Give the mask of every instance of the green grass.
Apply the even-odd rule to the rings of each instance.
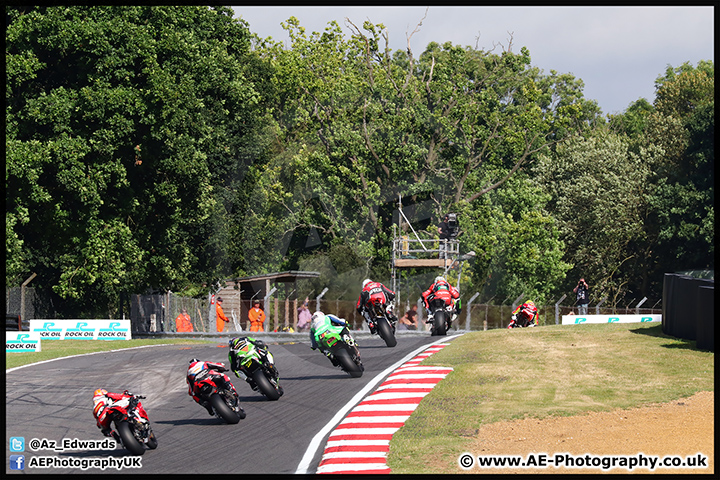
[[[115,341],[95,340],[51,340],[42,342],[40,352],[6,353],[6,369],[12,368],[37,362],[51,359],[86,353],[96,352],[149,345],[170,344],[189,344],[208,343],[203,340],[179,339],[132,339],[130,340]]]
[[[519,330],[500,329],[466,334],[450,342],[448,347],[426,359],[422,364],[451,367],[455,370],[428,394],[405,424],[392,438],[388,463],[394,473],[424,474],[457,472],[457,459],[462,452],[471,451],[479,425],[528,417],[539,418],[565,416],[666,402],[690,396],[699,391],[714,391],[714,352],[695,350],[695,343],[663,335],[659,324],[592,324],[588,325],[551,326]]]

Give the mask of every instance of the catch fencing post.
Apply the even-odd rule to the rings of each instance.
[[[513,302],[512,307],[512,311],[514,311],[517,307],[519,304],[521,300],[525,295],[523,292],[521,295],[516,298]]]
[[[270,298],[277,289],[277,287],[273,287],[264,297],[263,302],[264,313],[269,311],[269,300]],[[264,322],[263,327],[265,332],[266,332],[270,321],[268,313],[266,313],[266,322]]]
[[[642,304],[647,300],[647,297],[643,297],[643,299],[636,305],[635,310],[636,315],[640,314],[639,313],[639,309]]]
[[[599,315],[600,313],[600,307],[607,299],[607,297],[603,297],[600,301],[596,306],[596,314]]]
[[[555,304],[555,324],[558,325],[559,323],[559,306],[561,302],[565,299],[567,295],[565,293]]]
[[[503,328],[503,310],[504,304],[512,297],[508,296],[506,299],[501,302],[500,307],[500,328]]]
[[[470,327],[471,317],[470,313],[472,302],[479,296],[479,292],[476,292],[470,299],[467,304],[466,309],[467,307],[466,316],[466,331],[470,331]]]
[[[488,313],[490,302],[495,298],[494,294],[493,297],[492,297],[485,302],[485,317],[483,323],[483,331],[487,331],[488,317]]]
[[[19,319],[20,330],[22,329],[21,324],[22,321],[26,320],[25,309],[25,293],[27,285],[38,275],[36,273],[32,273],[31,276],[26,279],[21,285],[21,289],[20,312],[20,321]]]
[[[322,291],[316,298],[316,311],[320,311],[320,301],[321,299],[329,289],[328,287],[325,287]]]

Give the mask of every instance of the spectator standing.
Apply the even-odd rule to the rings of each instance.
[[[578,315],[588,315],[589,293],[589,286],[582,277],[573,291],[576,295],[576,303],[578,307]]]
[[[303,304],[298,310],[298,322],[297,327],[298,331],[305,331],[309,328],[312,314],[309,309],[309,300],[307,296]]]
[[[222,306],[223,298],[218,296],[216,303],[216,318],[217,332],[219,333],[223,332],[226,323],[229,323],[230,320],[228,318],[224,313]]]
[[[264,331],[264,323],[266,316],[264,312],[260,307],[260,301],[255,299],[253,308],[248,312],[248,318],[251,324],[250,331],[253,332],[257,332]]]
[[[187,312],[187,310],[183,308],[180,313],[175,319],[176,327],[176,332],[192,332],[194,331],[190,316]]]

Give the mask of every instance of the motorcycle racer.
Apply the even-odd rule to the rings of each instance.
[[[370,315],[369,304],[374,303],[388,306],[387,312],[393,319],[393,325],[397,322],[397,318],[392,311],[391,303],[395,298],[395,293],[379,282],[375,282],[369,279],[365,279],[362,283],[362,289],[355,309],[367,320],[372,335],[376,333],[376,328],[371,320]]]
[[[326,314],[320,311],[316,311],[312,316],[311,321],[310,331],[311,349],[314,350],[318,349],[330,359],[334,366],[339,365],[331,352],[323,347],[322,343],[318,341],[319,336],[333,326],[347,327],[347,322],[344,320],[332,314]]]
[[[120,442],[119,435],[111,427],[111,418],[107,417],[108,408],[116,402],[134,396],[126,390],[122,393],[118,393],[108,392],[105,388],[100,388],[94,391],[93,398],[93,414],[96,420],[98,428],[100,429],[104,436],[114,438]],[[147,414],[139,401],[137,407],[141,415],[147,417]]]
[[[426,310],[429,310],[431,302],[436,299],[442,299],[445,303],[446,307],[455,304],[455,315],[460,315],[461,311],[461,306],[459,302],[455,302],[455,300],[459,299],[459,293],[457,289],[448,283],[446,279],[441,276],[437,276],[434,281],[434,282],[426,291],[421,294]]]
[[[229,340],[228,344],[229,348],[228,357],[231,364],[230,370],[239,378],[239,369],[240,367],[238,351],[244,347],[248,343],[252,344],[262,353],[266,353],[268,349],[267,345],[261,340],[256,339],[252,337],[237,337]]]
[[[520,327],[533,327],[538,325],[538,316],[539,318],[538,310],[533,301],[528,301],[517,307],[512,313],[511,321],[507,328],[510,329]]]
[[[223,363],[209,362],[201,361],[197,358],[193,358],[189,362],[186,378],[186,382],[188,383],[188,394],[199,404],[205,408],[212,417],[215,414],[211,405],[208,401],[202,399],[198,396],[199,390],[196,381],[197,376],[203,372],[221,374],[226,378],[228,377],[222,373],[227,371],[227,369]],[[228,378],[228,383],[235,391],[234,387]]]

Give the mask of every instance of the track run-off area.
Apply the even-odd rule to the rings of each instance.
[[[147,397],[143,402],[159,444],[156,450],[148,450],[140,459],[141,467],[119,470],[130,474],[198,473],[390,473],[385,462],[392,434],[399,429],[428,392],[450,372],[450,368],[422,367],[417,364],[458,336],[432,337],[427,333],[399,334],[397,347],[388,348],[378,336],[357,339],[365,369],[363,377],[353,378],[332,365],[324,355],[310,349],[309,341],[278,342],[259,336],[270,345],[285,393],[278,401],[269,401],[230,373],[247,416],[236,425],[228,425],[211,416],[188,395],[185,375],[189,358],[227,363],[227,340],[206,344],[141,347],[67,357],[6,370],[6,453],[11,437],[61,442],[66,439],[103,440],[92,413],[92,392],[98,388],[119,391],[127,390]],[[116,472],[113,468],[80,468],[76,459],[119,458],[130,456],[121,446],[114,449],[85,450],[79,449],[34,451],[25,448],[25,473],[83,473]],[[33,456],[73,459],[69,466],[46,468],[29,468]],[[6,473],[17,473],[10,466],[9,453],[6,462]]]

